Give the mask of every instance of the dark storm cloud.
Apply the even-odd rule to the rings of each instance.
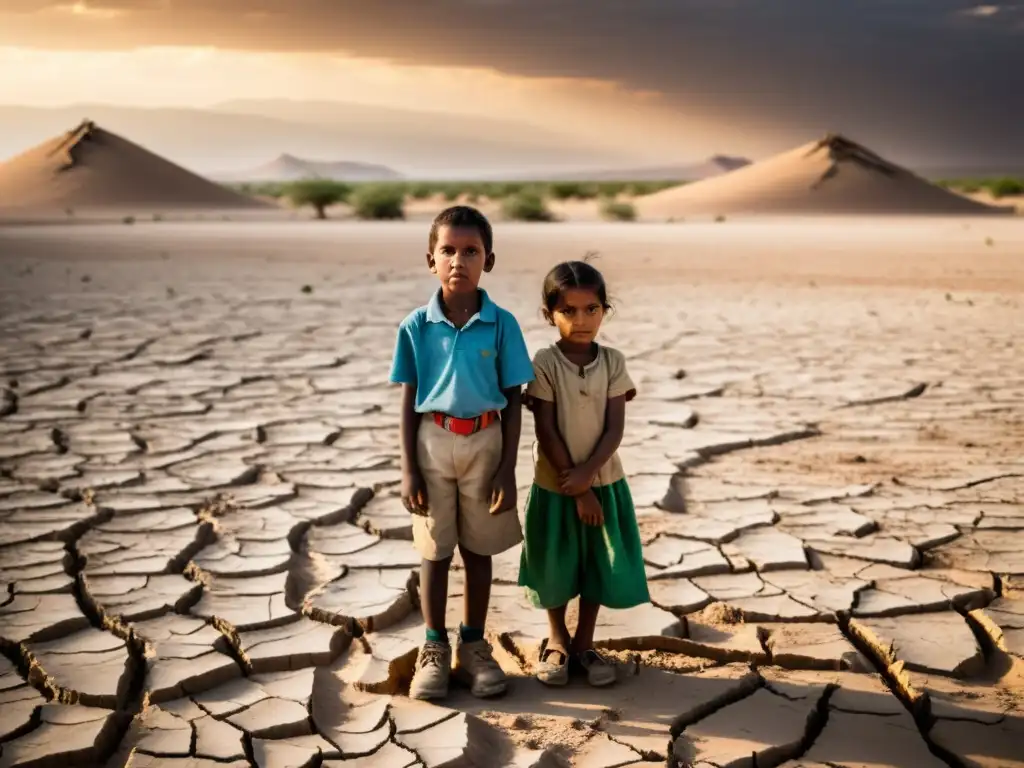
[[[152,44],[214,45],[226,48],[291,51],[330,51],[418,64],[487,66],[518,75],[613,79],[635,89],[660,91],[677,110],[788,136],[811,136],[829,128],[847,131],[882,149],[936,159],[953,151],[968,161],[1024,155],[1024,7],[1019,3],[983,3],[946,0],[371,0],[93,0],[78,7],[123,12],[111,18],[79,13],[46,14],[45,28],[38,12],[55,3],[38,0],[3,0],[0,33],[6,42],[67,47],[121,47]]]

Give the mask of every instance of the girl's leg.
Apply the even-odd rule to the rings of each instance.
[[[602,657],[594,648],[594,636],[597,618],[600,608],[600,604],[586,600],[581,597],[577,629],[572,644],[572,655],[586,671],[588,681],[592,686],[601,687],[613,684],[616,680],[616,673],[615,666]]]
[[[589,601],[581,597],[579,605],[579,617],[575,635],[572,639],[570,649],[574,655],[578,655],[593,648],[594,642],[594,636],[598,614],[601,607],[600,604]]]
[[[549,636],[546,649],[556,650],[568,656],[571,650],[572,640],[566,624],[567,604],[556,608],[547,610],[549,625]]]
[[[569,672],[568,665],[570,654],[571,638],[567,628],[565,619],[567,606],[562,606],[547,610],[549,625],[549,636],[542,646],[539,659],[536,668],[536,675],[538,680],[546,685],[553,686],[563,686],[567,684],[569,679]]]

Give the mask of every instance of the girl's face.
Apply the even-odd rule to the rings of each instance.
[[[560,293],[558,301],[549,317],[558,330],[563,340],[575,344],[591,344],[597,335],[605,313],[601,300],[593,289],[583,288],[567,288]]]

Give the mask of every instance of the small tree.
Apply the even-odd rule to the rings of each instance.
[[[503,200],[502,211],[505,217],[511,220],[535,222],[549,222],[555,219],[547,207],[543,198],[539,195],[530,191],[524,191]]]
[[[624,202],[617,202],[607,198],[601,205],[600,211],[603,218],[610,221],[635,221],[636,217],[636,209],[632,204]]]
[[[346,201],[353,190],[348,184],[326,179],[308,179],[292,183],[287,186],[286,195],[293,205],[300,206],[310,205],[315,209],[317,219],[326,219],[326,207]]]
[[[1013,178],[1001,178],[991,181],[988,185],[989,191],[993,197],[997,199],[1008,196],[1015,196],[1024,194],[1024,183],[1017,179]]]
[[[359,219],[374,220],[385,220],[404,219],[404,188],[395,185],[379,184],[369,184],[358,188],[352,196],[351,201],[355,214]]]

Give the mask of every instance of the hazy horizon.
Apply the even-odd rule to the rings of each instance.
[[[360,7],[323,0],[204,3],[197,0],[11,0],[0,11],[0,68],[18,75],[0,82],[0,110],[10,117],[0,140],[0,157],[6,158],[72,126],[31,115],[32,110],[72,110],[87,105],[136,115],[107,127],[203,173],[228,172],[267,162],[280,154],[386,164],[403,173],[431,173],[450,160],[456,173],[508,172],[529,163],[568,169],[658,166],[699,162],[716,153],[760,159],[836,130],[909,167],[1012,168],[1024,160],[1024,101],[1014,98],[1024,66],[1024,6],[943,0],[837,0],[826,4],[804,0],[681,0],[670,8],[655,0],[563,0],[555,5],[534,0],[384,0]],[[225,123],[192,125],[188,146],[179,124],[160,125],[168,110],[197,110],[204,116],[234,116],[239,132],[232,142],[219,137]],[[386,109],[416,115],[420,124],[390,126],[390,143],[378,138],[388,120]],[[344,112],[378,110],[360,127]],[[259,119],[240,127],[237,118],[245,112]],[[280,137],[266,126],[271,119],[282,122]],[[145,122],[142,110],[163,110]],[[456,155],[466,136],[466,158]]]

